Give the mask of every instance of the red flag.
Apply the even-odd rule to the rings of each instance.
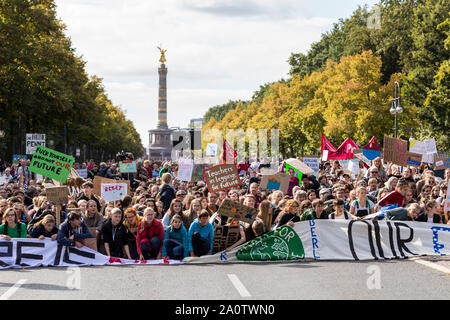
[[[234,163],[234,160],[237,156],[237,154],[235,150],[230,146],[226,140],[224,140],[223,145],[223,151],[222,155],[223,163]]]
[[[335,152],[337,151],[335,147],[331,144],[326,137],[322,134],[321,145],[321,153],[322,155],[324,150],[328,150],[330,154],[330,152]]]
[[[362,147],[362,149],[372,150],[381,151],[381,150],[377,144],[375,138],[375,136],[373,136],[369,142],[369,143]]]

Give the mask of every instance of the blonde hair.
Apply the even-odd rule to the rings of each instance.
[[[140,222],[139,226],[141,226],[137,229],[139,229],[139,232],[143,232],[145,228],[145,224],[146,222],[145,218]],[[144,217],[148,211],[152,211],[156,217],[156,213],[153,209],[149,207],[147,207],[144,212]]]
[[[44,226],[49,223],[55,223],[55,217],[53,215],[49,214],[47,214],[43,219],[35,224],[34,223],[33,229],[34,229],[41,225]]]
[[[259,208],[259,212],[257,216],[259,218],[262,220],[267,230],[270,230],[272,226],[272,219],[273,215],[272,204],[269,200],[265,200],[260,203]]]
[[[161,178],[162,183],[161,187],[162,187],[167,184],[171,184],[170,183],[172,180],[172,176],[171,174],[167,172],[168,173],[164,173]]]

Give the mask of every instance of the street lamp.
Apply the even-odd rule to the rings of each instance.
[[[400,84],[396,81],[394,84],[394,93],[392,101],[392,105],[390,111],[391,114],[395,116],[394,129],[394,138],[397,138],[397,129],[398,131],[397,122],[397,114],[402,113],[403,109],[401,105],[400,88]]]

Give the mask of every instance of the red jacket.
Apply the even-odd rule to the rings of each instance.
[[[391,192],[381,199],[380,200],[377,204],[381,207],[391,204],[397,205],[398,207],[402,207],[404,202],[404,198],[406,198],[396,190]]]
[[[147,241],[150,247],[150,240],[155,237],[159,238],[161,242],[160,251],[161,252],[163,244],[165,233],[165,231],[162,224],[159,220],[156,219],[155,218],[150,226],[146,224],[145,223],[144,229],[141,233],[140,229],[141,231],[141,224],[146,222],[143,220],[141,221],[138,226],[136,241],[138,254],[141,255],[142,253],[140,246],[141,241]]]

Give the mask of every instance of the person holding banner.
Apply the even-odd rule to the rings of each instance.
[[[5,213],[3,217],[3,223],[0,227],[0,237],[4,238],[7,240],[11,240],[11,238],[27,238],[26,224],[20,222],[16,213],[13,208],[8,208]]]
[[[84,240],[90,238],[94,238],[89,229],[84,222],[80,213],[75,211],[68,212],[67,220],[63,223],[61,225],[58,232],[57,240],[60,245],[80,248],[84,246]]]
[[[51,214],[47,214],[43,219],[34,225],[34,229],[31,231],[30,236],[33,238],[37,238],[41,240],[45,239],[46,238],[51,238],[52,241],[56,241],[59,229],[55,226],[56,221],[54,216]]]
[[[300,205],[298,201],[296,200],[289,200],[286,205],[283,211],[280,212],[275,221],[276,225],[276,229],[286,224],[289,222],[295,223],[300,221],[300,217],[298,214],[299,209]]]
[[[165,233],[162,223],[159,220],[155,219],[156,214],[155,211],[148,207],[144,212],[144,216],[143,220],[139,223],[138,228],[136,240],[137,249],[139,256],[139,260],[144,260],[153,258],[160,259],[161,257],[161,251]]]
[[[361,218],[367,215],[375,213],[374,212],[374,203],[367,198],[367,189],[364,187],[358,187],[356,190],[356,195],[357,199],[356,199],[351,203],[350,210],[350,214]]]

